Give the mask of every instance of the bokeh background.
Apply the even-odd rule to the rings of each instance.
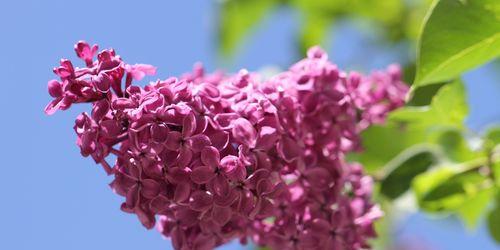
[[[201,61],[209,71],[222,67],[231,73],[243,67],[253,71],[268,67],[287,68],[298,56],[295,36],[302,17],[294,8],[281,7],[262,19],[242,41],[230,59],[221,58],[218,36],[218,27],[221,2],[201,0],[177,1],[71,1],[1,0],[0,5],[0,69],[1,77],[0,156],[0,249],[171,249],[170,243],[155,232],[145,230],[134,216],[120,212],[119,208],[122,198],[115,195],[107,185],[111,181],[92,160],[80,157],[72,128],[75,116],[89,107],[82,105],[48,118],[42,111],[50,99],[46,91],[46,82],[53,78],[52,69],[61,57],[75,59],[73,44],[80,39],[99,44],[101,48],[113,47],[128,63],[148,63],[158,67],[158,75],[145,81],[177,75],[190,70],[194,62]],[[331,41],[325,48],[333,61],[343,68],[364,71],[383,67],[394,62],[407,63],[412,57],[412,47],[404,43],[384,43],[383,32],[367,20],[344,18],[337,21],[324,35]],[[499,249],[487,234],[483,221],[476,231],[467,231],[461,222],[453,218],[433,218],[425,214],[413,212],[412,206],[404,206],[393,222],[393,232],[389,237],[402,249],[456,250],[461,249]],[[467,73],[464,79],[467,85],[470,114],[467,124],[472,130],[479,133],[490,124],[500,122],[500,74],[498,62],[493,62]],[[253,249],[234,242],[219,249]]]

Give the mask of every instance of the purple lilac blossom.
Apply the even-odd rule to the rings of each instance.
[[[366,76],[356,72],[346,73],[330,62],[326,53],[318,47],[311,47],[306,58],[291,66],[289,70],[263,81],[258,74],[242,70],[233,76],[220,73],[206,74],[200,64],[196,64],[192,73],[153,82],[144,87],[132,84],[147,75],[155,75],[156,67],[144,64],[127,65],[111,48],[97,53],[98,47],[81,41],[74,46],[77,56],[84,61],[85,67],[75,68],[71,61],[63,59],[54,72],[61,79],[48,81],[48,92],[54,98],[44,110],[49,115],[59,110],[65,110],[75,103],[92,103],[91,114],[83,113],[77,117],[74,128],[82,156],[91,156],[114,179],[110,185],[115,193],[125,198],[120,210],[136,215],[143,226],[149,229],[156,227],[163,236],[171,238],[174,249],[209,250],[235,239],[245,245],[249,239],[259,246],[267,246],[273,249],[299,249],[352,250],[369,248],[367,240],[376,236],[372,223],[383,214],[378,206],[371,201],[372,179],[363,173],[361,164],[346,162],[345,154],[361,149],[360,132],[373,124],[383,123],[389,111],[402,106],[408,88],[401,80],[401,69],[393,64],[384,71],[376,71]],[[109,155],[116,155],[114,165],[108,164]]]

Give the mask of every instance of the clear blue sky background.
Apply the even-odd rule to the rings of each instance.
[[[145,231],[134,216],[122,213],[118,208],[123,199],[113,194],[107,185],[111,181],[91,159],[81,158],[72,128],[75,116],[87,107],[79,106],[67,112],[60,112],[49,118],[43,114],[43,109],[49,99],[46,89],[46,81],[53,78],[51,70],[61,57],[75,58],[72,46],[78,40],[83,39],[100,44],[101,48],[114,47],[128,63],[149,63],[159,67],[158,77],[163,78],[190,70],[194,62],[202,60],[210,71],[217,67],[216,36],[217,4],[207,0],[175,1],[83,1],[39,1],[14,0],[0,2],[0,71],[2,78],[0,103],[3,108],[0,119],[0,171],[0,249],[69,249],[73,250],[84,249],[170,249],[170,243],[161,238],[155,231]],[[298,22],[298,16],[290,10],[280,10],[267,19],[246,41],[229,69],[234,70],[243,66],[253,71],[270,64],[286,66],[294,59],[294,36]],[[346,24],[334,31],[333,45],[327,48],[333,59],[343,67],[358,69],[381,67],[399,58],[395,51],[404,51],[404,47],[382,47],[378,45],[376,32],[362,33],[352,25]],[[466,235],[461,225],[453,220],[435,222],[418,213],[402,225],[400,235],[416,237],[434,245],[436,249],[496,249],[482,226],[476,234]],[[500,94],[499,73],[490,65],[467,74],[471,109],[470,126],[477,130],[490,123],[500,120]],[[236,243],[220,249],[242,249]]]

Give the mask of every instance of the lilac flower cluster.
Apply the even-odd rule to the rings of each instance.
[[[155,75],[156,67],[142,64],[128,65],[111,49],[100,51],[94,61],[98,48],[82,41],[75,45],[76,55],[85,62],[86,67],[76,69],[69,60],[64,60],[53,70],[61,79],[49,81],[48,90],[54,99],[44,110],[48,114],[67,109],[74,103],[92,103],[92,114],[82,113],[76,120],[74,128],[82,155],[91,157],[115,178],[110,185],[115,192],[126,198],[120,209],[126,212],[136,214],[143,225],[149,229],[156,226],[163,235],[171,238],[175,249],[210,249],[237,238],[243,243],[250,239],[257,244],[277,249],[362,249],[368,247],[367,239],[375,236],[372,222],[382,215],[379,207],[371,202],[372,179],[362,173],[362,167],[356,163],[346,163],[345,153],[360,149],[359,132],[371,124],[383,122],[388,112],[404,104],[404,97],[408,89],[401,79],[399,67],[395,66],[364,76],[354,72],[347,74],[328,61],[326,54],[318,47],[311,48],[306,59],[301,60],[288,70],[268,79],[262,79],[259,75],[243,70],[234,75],[225,75],[219,72],[207,75],[199,64],[192,72],[181,77],[155,81],[144,87],[132,84],[132,80],[140,80],[146,75]],[[111,155],[117,156],[114,165],[109,165],[106,158]]]

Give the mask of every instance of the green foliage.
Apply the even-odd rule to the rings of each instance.
[[[487,219],[489,231],[493,239],[500,243],[500,226],[499,228],[500,222],[500,198],[497,197],[496,203],[494,209],[491,210],[488,215]]]
[[[490,203],[495,191],[488,177],[480,173],[475,165],[472,167],[464,165],[454,165],[450,166],[442,166],[418,176],[413,182],[413,190],[420,208],[427,212],[440,213],[455,214],[461,218],[469,229],[474,228],[482,214]]]
[[[476,227],[479,220],[484,213],[488,206],[491,202],[491,200],[494,195],[495,189],[493,188],[486,188],[472,195],[468,195],[468,200],[457,209],[456,213],[462,220],[465,224],[465,225],[470,231]]]
[[[496,0],[437,0],[427,16],[419,42],[419,50],[417,64],[417,71],[415,83],[418,86],[446,81],[457,77],[465,71],[495,58],[500,55],[500,1]]]
[[[298,11],[301,19],[301,26],[298,33],[297,45],[301,53],[311,46],[326,43],[326,35],[331,27],[337,20],[345,17],[366,19],[384,28],[388,41],[398,41],[402,39],[408,39],[413,40],[417,38],[418,30],[426,9],[430,5],[430,0],[415,0],[411,1],[391,0],[316,0],[227,0],[221,3],[221,16],[219,24],[219,42],[220,50],[225,57],[233,53],[244,36],[258,23],[277,5],[286,6]]]
[[[226,0],[224,3],[220,11],[219,34],[220,46],[221,54],[228,55],[233,52],[239,42],[241,42],[247,32],[260,22],[260,20],[264,18],[266,14],[270,12],[274,6],[278,4],[278,0]]]
[[[411,182],[415,176],[428,170],[433,165],[437,163],[437,158],[433,152],[426,149],[422,150],[413,148],[406,151],[393,161],[388,164],[388,174],[381,180],[380,191],[385,196],[390,199],[395,199],[407,191],[410,187]]]
[[[418,145],[429,147],[440,147],[440,143],[449,143],[450,137],[452,133],[459,134],[452,138],[461,142],[459,146],[455,144],[453,148],[445,150],[441,148],[440,150],[451,155],[459,155],[452,149],[464,150],[461,145],[465,144],[462,137],[463,122],[468,113],[465,92],[462,81],[456,81],[441,88],[428,106],[414,107],[405,107],[397,110],[390,114],[385,125],[372,126],[362,133],[362,137],[364,149],[362,153],[349,156],[351,159],[362,162],[369,173],[376,173],[381,169],[388,169],[387,164],[401,153],[408,148]],[[457,157],[451,156],[452,159]]]

